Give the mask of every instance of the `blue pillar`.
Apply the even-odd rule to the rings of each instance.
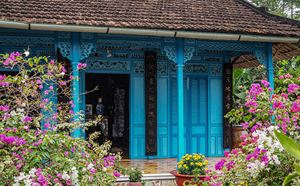
[[[177,73],[177,87],[178,95],[177,93],[178,99],[177,97],[178,101],[178,155],[177,157],[178,161],[180,160],[185,153],[184,134],[184,79],[183,75],[184,63],[184,40],[182,39],[177,39],[176,46],[176,53]]]
[[[79,33],[72,33],[72,59],[71,63],[72,73],[73,78],[74,78],[72,82],[72,98],[74,105],[74,106],[73,110],[75,115],[73,119],[78,122],[79,122],[79,118],[80,119],[78,115],[80,110],[80,101],[79,103],[80,95],[80,89],[79,72],[77,68],[77,66],[80,61],[80,40]],[[77,128],[72,132],[72,136],[76,138],[82,137],[82,130],[81,128]]]
[[[267,46],[267,68],[268,80],[270,83],[270,87],[274,90],[275,85],[274,84],[274,75],[273,60],[272,47],[272,43],[268,43]]]

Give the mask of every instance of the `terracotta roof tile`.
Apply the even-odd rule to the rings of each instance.
[[[33,23],[68,24],[101,26],[120,27],[160,29],[183,30],[196,31],[242,33],[270,35],[300,36],[300,24],[299,22],[286,19],[271,15],[258,9],[242,0],[37,0],[0,0],[0,20],[19,21]]]

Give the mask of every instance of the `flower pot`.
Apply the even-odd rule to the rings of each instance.
[[[169,172],[175,176],[177,185],[179,186],[183,186],[185,182],[188,183],[193,184],[193,181],[192,180],[197,176],[193,175],[187,175],[179,174],[178,175],[177,170],[172,170],[174,171]],[[204,181],[206,176],[198,176],[196,177],[200,178],[200,180]],[[198,186],[201,186],[201,184],[198,184]]]
[[[242,126],[233,126],[232,129],[232,148],[237,148],[241,147],[241,143],[242,141],[241,136],[246,132],[243,128]]]
[[[131,182],[127,185],[130,186],[142,186],[142,183],[140,182]]]

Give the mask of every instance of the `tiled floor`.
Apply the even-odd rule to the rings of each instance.
[[[176,169],[177,161],[176,159],[163,159],[143,160],[132,160],[124,159],[126,160],[122,160],[122,165],[128,168],[133,167],[137,167],[143,171],[145,175],[146,174],[156,174],[171,173],[169,172]],[[222,158],[208,158],[209,163],[208,166],[209,169],[214,169],[214,166],[217,161],[221,159]]]

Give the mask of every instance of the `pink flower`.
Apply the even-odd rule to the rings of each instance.
[[[51,66],[52,65],[56,64],[55,63],[55,62],[52,58],[50,61]]]
[[[218,163],[215,164],[215,169],[218,170],[222,170],[222,168],[223,168],[226,161],[225,159],[221,159]]]
[[[289,84],[288,87],[288,93],[295,93],[298,89],[299,91],[299,85],[295,84]]]
[[[292,103],[291,112],[297,113],[300,112],[300,101],[296,101]]]
[[[120,177],[121,175],[118,171],[114,171],[113,173],[115,177]]]
[[[284,77],[288,79],[292,78],[293,76],[289,74],[286,74]]]
[[[64,154],[66,156],[68,156],[68,151],[65,151]]]
[[[5,74],[3,75],[0,74],[0,81],[4,81],[2,80],[6,79],[6,75]]]
[[[32,122],[32,118],[28,116],[25,116],[22,121],[25,123],[29,123]]]
[[[280,76],[279,77],[280,80],[284,78],[284,76],[282,75]]]
[[[57,178],[56,177],[53,181],[55,182],[53,183],[59,183],[59,179]]]
[[[62,86],[65,86],[66,85],[66,81],[61,81],[58,83]]]
[[[265,80],[261,80],[261,83],[265,86],[263,87],[267,87],[266,88],[270,86],[270,83],[269,82]]]
[[[48,129],[49,127],[50,129],[51,124],[50,123],[46,123],[45,125],[44,123],[44,128]]]
[[[50,85],[49,90],[53,90],[53,86],[51,86]]]
[[[96,169],[95,168],[91,168],[90,171],[93,175],[94,174],[96,173]]]
[[[270,159],[266,156],[262,156],[261,161],[263,163],[268,164],[269,160]]]
[[[9,86],[9,82],[4,81],[2,81],[6,79],[6,75],[1,75],[0,73],[0,86],[4,87]]]
[[[80,70],[84,68],[86,68],[87,64],[85,63],[80,63],[77,65],[77,69]]]
[[[62,174],[61,173],[57,173],[57,175],[56,176],[61,179],[62,179]]]
[[[283,102],[275,100],[273,104],[273,109],[277,109],[277,108],[281,109],[285,108],[285,104],[284,106]]]
[[[72,185],[72,183],[71,179],[67,179],[69,180],[66,180],[66,184],[68,185]]]
[[[9,111],[9,106],[5,105],[0,105],[0,111],[6,112]]]

